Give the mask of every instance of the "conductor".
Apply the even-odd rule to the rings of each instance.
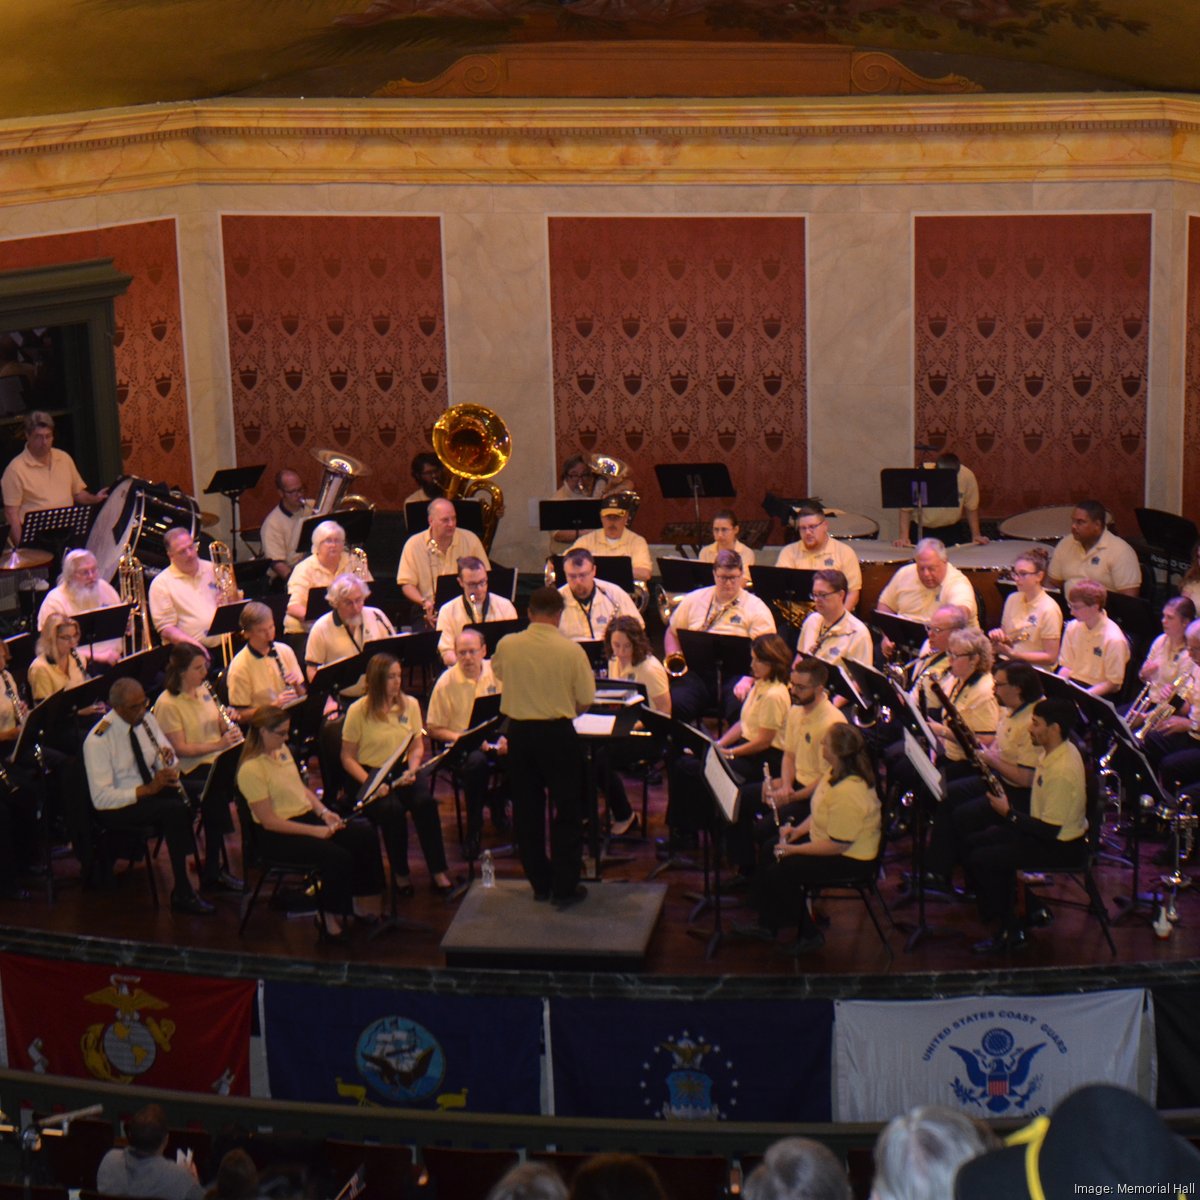
[[[586,889],[579,881],[581,862],[581,830],[585,767],[583,752],[572,720],[587,709],[594,699],[595,683],[585,651],[557,629],[564,606],[563,598],[555,588],[539,588],[532,593],[528,606],[529,628],[501,639],[492,661],[493,673],[503,684],[501,712],[509,718],[508,757],[514,804],[515,824],[524,872],[538,901],[550,900],[561,910],[586,898]],[[545,846],[545,818],[547,793],[551,810],[551,856],[547,857]]]

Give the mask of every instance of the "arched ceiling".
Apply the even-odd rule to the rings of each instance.
[[[0,117],[25,117],[128,105],[234,96],[271,98],[360,97],[401,94],[591,96],[845,94],[844,80],[811,64],[832,62],[842,51],[881,52],[901,66],[884,91],[1059,92],[1200,90],[1200,4],[1193,0],[133,0],[4,0],[3,26],[9,51],[0,81]],[[505,74],[507,92],[486,82],[489,68],[510,58],[524,65]]]

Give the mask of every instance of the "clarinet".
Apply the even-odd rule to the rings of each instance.
[[[281,690],[285,691],[291,689],[299,696],[304,694],[304,683],[290,684],[287,678],[284,666],[276,645],[272,643],[268,650],[268,654],[274,663],[279,674],[282,686]]]
[[[963,750],[968,761],[981,775],[990,790],[1002,795],[1007,795],[1004,789],[1003,782],[988,766],[982,757],[982,746],[975,733],[964,720],[937,680],[931,678],[930,686],[943,710],[946,724]]]
[[[84,663],[76,648],[71,648],[70,655],[72,660],[82,676],[86,680],[89,676]]]
[[[236,731],[239,739],[238,744],[244,741],[244,736],[238,724],[234,713],[222,703],[211,681],[204,679],[204,686],[211,697],[217,711],[219,732],[222,736],[230,730]]]
[[[178,759],[173,748],[160,742],[147,720],[143,720],[140,725],[145,731],[157,756],[163,767],[168,769],[177,765]],[[173,784],[168,786],[167,790],[175,791],[181,798],[190,803],[190,799],[180,779]]]

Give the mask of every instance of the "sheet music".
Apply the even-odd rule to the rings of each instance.
[[[710,746],[705,756],[704,769],[704,776],[727,821],[732,824],[737,820],[739,805],[740,784],[734,777],[719,748],[715,744]]]
[[[578,735],[586,737],[607,737],[612,735],[616,719],[616,714],[606,714],[586,712],[575,717],[573,723]]]
[[[909,730],[904,729],[904,744],[906,756],[930,791],[936,801],[941,802],[944,798],[944,781],[941,773],[930,759],[928,751],[921,745]]]

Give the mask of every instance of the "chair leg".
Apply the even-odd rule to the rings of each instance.
[[[868,914],[885,949],[891,954],[891,947],[883,928],[874,910],[871,900],[871,895],[876,893],[873,884],[863,884],[857,889]]]
[[[239,937],[243,935],[249,919],[268,875],[270,871],[262,870],[252,892],[243,902],[243,909],[238,929]]]
[[[149,839],[143,842],[144,852],[144,863],[146,876],[153,906],[156,911],[160,908],[160,904],[150,848]]]
[[[1090,866],[1084,868],[1084,885],[1090,901],[1093,914],[1097,917],[1113,957],[1117,957],[1117,950],[1111,934],[1111,928],[1107,910]]]

